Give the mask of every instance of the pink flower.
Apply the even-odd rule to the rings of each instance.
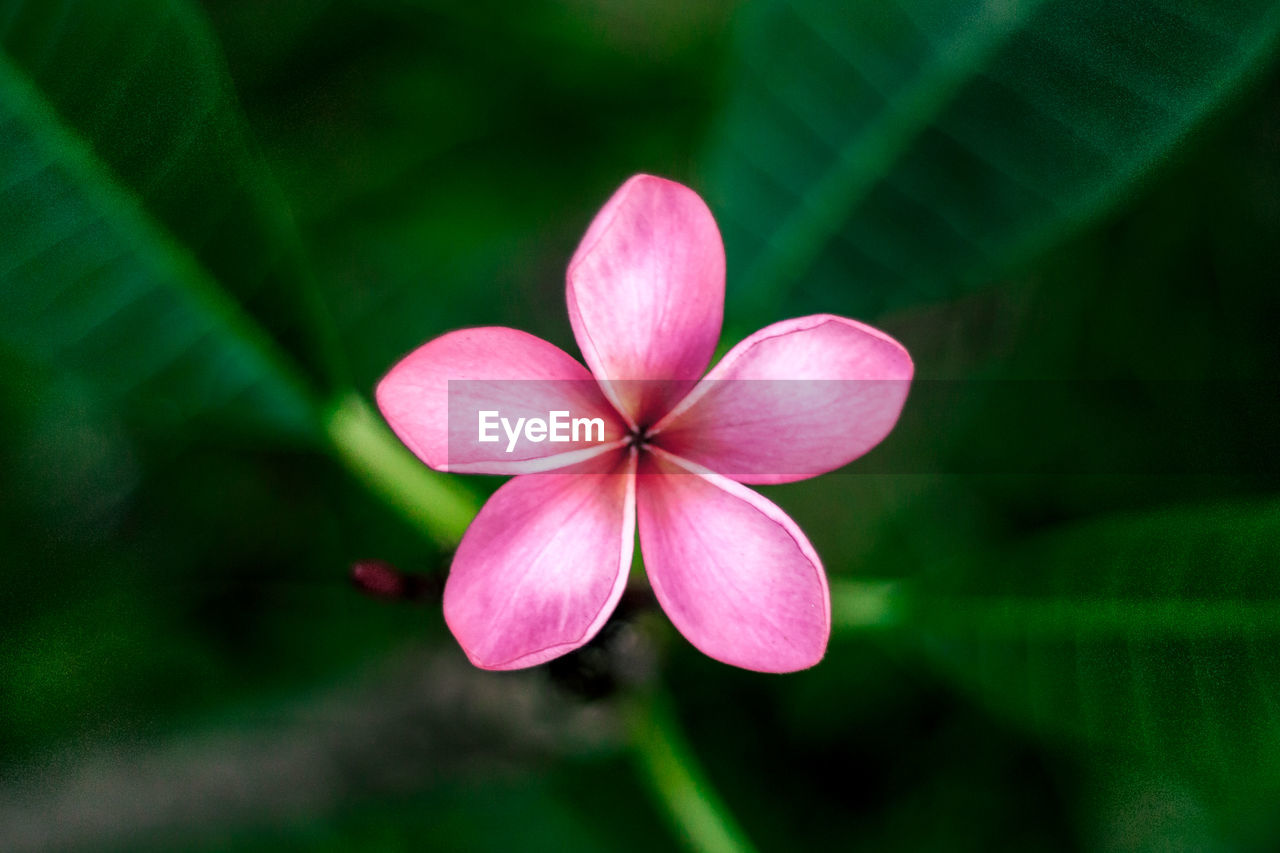
[[[498,490],[475,518],[457,549],[444,594],[445,620],[473,664],[487,669],[514,669],[540,664],[586,644],[608,620],[627,584],[637,523],[646,572],[657,599],[678,630],[703,653],[734,666],[769,672],[795,671],[821,660],[830,632],[830,600],[823,566],[803,532],[779,507],[743,484],[787,483],[833,470],[866,453],[891,431],[903,406],[914,367],[906,350],[887,335],[855,321],[825,314],[788,320],[763,328],[737,345],[701,381],[721,332],[726,264],[720,234],[708,208],[692,189],[642,174],[627,181],[596,216],[568,267],[567,296],[570,324],[589,370],[561,349],[527,333],[497,326],[453,331],[423,345],[396,365],[377,387],[377,403],[393,430],[426,464],[438,470],[517,475]],[[530,438],[478,442],[475,415],[488,409],[512,420],[560,411],[603,421],[604,435],[559,445]]]

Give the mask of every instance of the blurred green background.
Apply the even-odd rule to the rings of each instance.
[[[897,0],[853,3],[540,0],[523,3],[2,0],[0,25],[0,850],[229,849],[645,850],[735,842],[765,850],[1270,850],[1280,846],[1280,416],[1280,74],[1275,67],[1280,4],[1263,0]],[[782,317],[827,310],[875,323],[907,344],[921,379],[891,439],[844,474],[766,490],[808,533],[832,576],[836,631],[825,662],[801,675],[769,677],[702,658],[638,595],[594,647],[552,666],[508,675],[472,670],[446,631],[430,581],[412,600],[379,600],[350,583],[352,562],[373,558],[439,580],[466,514],[500,479],[431,477],[404,463],[357,402],[400,355],[442,331],[466,325],[513,324],[574,350],[563,302],[563,269],[593,213],[626,177],[641,170],[686,181],[706,197],[725,234],[729,275],[724,344]]]

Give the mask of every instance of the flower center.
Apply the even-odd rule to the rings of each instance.
[[[641,423],[634,429],[630,431],[627,438],[629,443],[633,445],[639,450],[644,450],[648,445],[651,438],[649,434],[651,428],[651,424]]]

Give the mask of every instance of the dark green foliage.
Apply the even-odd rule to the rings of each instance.
[[[1214,4],[1185,0],[1136,0],[1122,3],[1031,0],[944,2],[925,0],[856,4],[812,0],[754,3],[745,20],[739,82],[708,167],[741,297],[753,308],[775,310],[784,304],[865,314],[947,296],[986,282],[1117,202],[1188,130],[1212,111],[1269,52],[1280,29],[1280,12],[1267,0]]]
[[[325,407],[340,394],[364,394],[401,353],[451,327],[506,323],[574,348],[563,306],[563,269],[594,209],[633,171],[684,179],[706,195],[725,233],[730,271],[725,345],[764,323],[813,311],[843,312],[886,328],[910,348],[921,378],[891,439],[841,474],[764,490],[808,531],[834,582],[873,581],[880,610],[846,611],[825,662],[798,676],[767,678],[705,660],[641,604],[618,637],[644,636],[705,774],[761,849],[1273,849],[1280,838],[1280,520],[1277,445],[1280,291],[1280,81],[1272,64],[1280,5],[1182,0],[720,4],[545,2],[0,1],[0,792],[0,847],[7,849],[668,849],[675,836],[629,760],[620,732],[633,675],[574,680],[605,657],[565,662],[571,673],[483,674],[464,664],[430,594],[383,601],[349,582],[355,560],[385,560],[402,572],[443,575],[449,558],[341,469],[325,445]]]

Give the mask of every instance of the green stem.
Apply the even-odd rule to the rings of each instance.
[[[678,725],[668,699],[663,694],[653,694],[637,705],[631,718],[630,733],[633,750],[648,785],[671,820],[677,833],[689,849],[703,853],[750,853],[754,848],[706,778]]]
[[[408,451],[383,422],[358,395],[353,393],[340,398],[327,412],[325,428],[332,445],[348,468],[411,523],[443,549],[454,548],[479,509],[476,497],[449,475],[438,473],[428,468]]]
[[[1084,639],[1136,637],[1147,639],[1202,639],[1273,638],[1280,633],[1280,605],[1273,601],[1253,601],[1242,599],[1198,600],[1133,600],[1094,598],[1038,598],[1011,596],[970,596],[958,595],[932,601],[920,618],[921,625],[932,630],[980,633],[984,636],[1020,642],[1029,638],[1065,638],[1077,641]]]

